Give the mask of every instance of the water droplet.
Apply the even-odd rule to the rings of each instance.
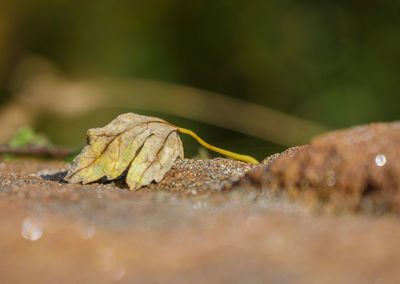
[[[380,167],[385,165],[387,160],[386,159],[385,155],[380,154],[375,157],[375,161],[376,165]]]
[[[119,266],[115,266],[109,273],[112,279],[112,280],[117,281],[121,280],[124,276],[126,272],[125,266],[121,265]]]
[[[326,174],[326,184],[330,187],[334,186],[336,183],[336,175],[334,171],[333,170],[329,170]]]
[[[26,239],[31,241],[35,241],[42,237],[43,230],[43,226],[39,219],[28,217],[26,218],[25,218],[22,224],[21,231],[21,235]]]
[[[105,274],[107,278],[113,280],[113,281],[117,281],[121,280],[124,276],[126,272],[126,271],[125,265],[118,261],[117,256],[117,255],[114,249],[110,247],[104,247],[100,249],[99,248],[99,252],[100,268]]]
[[[80,234],[82,239],[87,240],[93,238],[96,232],[96,228],[95,225],[87,225],[89,226],[84,226],[81,228],[80,229]]]
[[[199,200],[195,202],[192,206],[193,209],[197,209],[206,208],[208,204],[207,203],[206,201]]]
[[[116,257],[114,249],[110,248],[107,248],[103,249],[100,256],[101,266],[101,267],[104,272],[109,271],[115,266],[116,261]]]
[[[198,202],[194,203],[192,207],[194,208],[192,209],[199,209],[203,206],[202,205],[201,201],[196,201]]]

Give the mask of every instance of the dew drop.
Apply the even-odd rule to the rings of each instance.
[[[120,266],[116,266],[109,272],[112,279],[112,280],[117,281],[121,280],[124,276],[126,272],[125,266],[121,265]]]
[[[109,271],[115,266],[116,262],[116,257],[114,249],[110,248],[106,248],[102,250],[100,254],[100,264],[101,268],[104,272]]]
[[[42,237],[43,230],[43,226],[41,222],[37,219],[28,217],[26,218],[25,218],[22,224],[21,231],[21,235],[26,239],[31,241],[35,241]]]
[[[110,247],[106,248],[103,248],[99,251],[100,269],[105,273],[106,277],[114,281],[118,281],[122,279],[126,273],[126,269],[124,264],[123,264],[118,261],[116,253],[114,249]]]
[[[194,208],[192,209],[200,209],[202,206],[202,202],[200,201],[198,201],[194,203],[192,207]]]
[[[80,235],[82,239],[87,240],[93,238],[96,232],[96,226],[92,224],[91,225],[85,226],[81,228],[80,229]]]
[[[386,159],[385,155],[380,154],[375,157],[375,162],[377,166],[381,167],[385,165],[387,160]]]

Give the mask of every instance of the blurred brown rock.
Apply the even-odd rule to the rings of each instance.
[[[325,209],[329,211],[358,210],[378,213],[387,212],[400,212],[400,122],[392,123],[376,123],[328,133],[313,139],[309,145],[292,149],[264,161],[265,166],[256,168],[250,172],[244,177],[243,182],[247,181],[259,187],[278,192],[285,192],[290,198],[304,200],[307,205],[314,209]]]

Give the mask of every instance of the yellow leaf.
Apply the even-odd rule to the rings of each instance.
[[[154,180],[158,183],[163,178],[165,174],[171,167],[175,160],[179,157],[183,159],[184,155],[182,143],[177,133],[177,128],[158,118],[140,115],[131,113],[127,113],[119,116],[104,127],[91,129],[87,130],[87,136],[88,144],[74,160],[74,164],[65,178],[68,182],[86,184],[97,180],[105,176],[108,180],[112,180],[118,177],[128,168],[126,182],[131,190],[137,189],[150,183]]]

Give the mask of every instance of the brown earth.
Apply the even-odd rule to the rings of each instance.
[[[248,283],[396,283],[400,281],[400,249],[397,244],[400,237],[400,221],[395,214],[378,215],[354,213],[354,208],[363,208],[352,201],[338,208],[348,208],[347,214],[334,215],[310,213],[298,200],[305,200],[311,190],[315,190],[313,200],[323,208],[338,199],[319,194],[321,184],[308,182],[313,170],[318,176],[333,168],[335,172],[335,183],[329,182],[332,194],[343,199],[357,192],[364,199],[365,184],[354,178],[345,179],[340,170],[341,165],[354,174],[359,170],[368,181],[372,179],[375,185],[372,197],[381,193],[382,199],[386,198],[384,187],[388,184],[394,184],[399,174],[396,164],[397,153],[393,147],[398,125],[386,125],[377,125],[360,132],[360,128],[331,134],[316,139],[308,146],[293,148],[283,153],[269,157],[261,165],[255,166],[222,158],[203,161],[190,160],[178,161],[160,184],[152,184],[142,190],[131,192],[122,180],[85,185],[64,183],[63,178],[69,165],[62,162],[27,160],[0,163],[0,265],[1,283]],[[387,161],[381,166],[374,165],[376,155],[385,155]],[[350,165],[350,152],[358,153],[354,170]],[[300,179],[306,180],[310,185],[305,190]],[[345,181],[351,182],[355,189],[349,190]],[[385,139],[375,139],[371,132]],[[382,176],[390,178],[390,182],[381,180]],[[366,143],[356,137],[367,137]],[[388,170],[392,175],[383,175]],[[317,156],[313,161],[312,152]],[[345,139],[353,141],[346,144]]]
[[[290,149],[281,155],[278,159],[268,158],[266,167],[259,167],[250,172],[243,180],[248,182],[253,186],[264,188],[274,192],[285,192],[291,199],[303,201],[309,208],[331,212],[356,211],[362,211],[376,214],[389,213],[400,214],[400,122],[393,123],[379,123],[351,128],[344,130],[332,132],[313,139],[309,145]]]

